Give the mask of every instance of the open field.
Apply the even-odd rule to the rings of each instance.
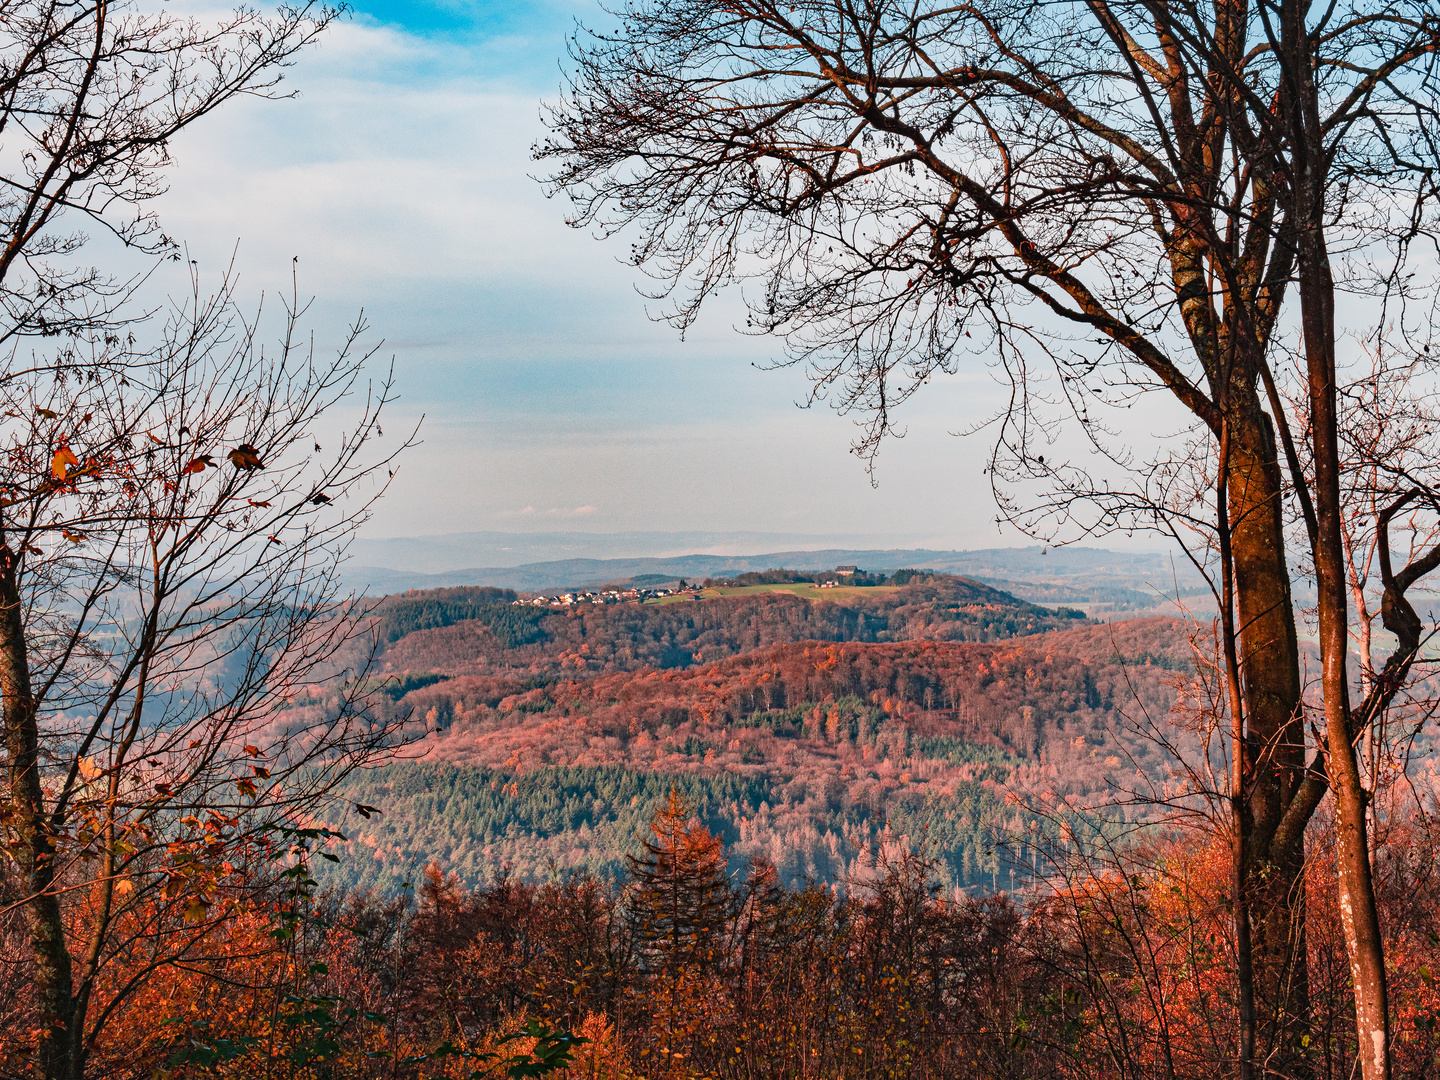
[[[766,584],[750,586],[715,587],[698,590],[697,598],[704,599],[750,595],[758,593],[785,592],[809,600],[837,600],[862,596],[875,596],[898,591],[898,586],[839,586],[823,589],[811,583],[793,583],[789,584]],[[691,599],[691,594],[654,599],[646,603],[661,604],[684,602]]]

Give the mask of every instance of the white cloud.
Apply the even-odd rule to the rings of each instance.
[[[177,235],[198,236],[225,246],[242,236],[247,261],[281,265],[299,253],[313,288],[367,291],[440,281],[530,280],[577,275],[606,256],[564,227],[560,213],[527,177],[529,144],[541,133],[534,95],[466,70],[464,51],[451,45],[407,37],[393,30],[350,23],[332,29],[320,51],[303,59],[286,83],[301,96],[292,102],[248,101],[237,104],[180,140],[175,152],[179,165],[164,212]],[[536,249],[563,247],[564,258],[536,260]]]
[[[161,210],[167,232],[185,239],[204,265],[224,264],[238,237],[244,284],[253,290],[287,288],[292,257],[298,256],[301,290],[319,295],[312,322],[333,336],[361,306],[395,352],[402,400],[395,428],[427,411],[422,446],[407,454],[374,523],[374,536],[485,529],[508,520],[584,520],[617,529],[713,528],[823,532],[947,533],[959,542],[989,545],[997,541],[979,441],[948,438],[995,398],[984,373],[935,387],[910,417],[910,436],[885,456],[878,492],[847,449],[854,429],[822,408],[800,415],[791,406],[807,389],[801,373],[760,373],[750,363],[775,356],[774,343],[742,338],[732,331],[733,307],[719,311],[681,346],[671,329],[648,322],[631,273],[614,260],[619,249],[564,226],[565,205],[544,198],[528,148],[542,134],[535,72],[506,70],[497,48],[410,35],[359,21],[336,27],[286,82],[298,100],[240,102],[176,142],[177,169]]]

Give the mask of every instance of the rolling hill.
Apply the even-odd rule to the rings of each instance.
[[[757,593],[667,605],[582,606],[568,611],[517,608],[492,592],[453,590],[388,597],[374,611],[384,648],[372,677],[385,689],[378,706],[411,716],[426,733],[401,762],[350,780],[345,799],[382,811],[366,820],[353,812],[334,822],[350,837],[335,875],[347,883],[389,892],[430,862],[480,884],[507,873],[530,879],[581,867],[604,874],[617,871],[656,802],[677,785],[729,843],[734,860],[767,858],[786,879],[839,880],[849,873],[863,847],[890,834],[932,851],[948,884],[964,888],[1007,883],[1010,870],[1036,864],[1053,838],[1045,810],[1070,796],[1147,782],[1161,767],[1152,747],[1135,733],[1145,715],[1165,715],[1190,653],[1180,623],[1163,617],[1100,625],[1033,606],[973,581],[939,576],[894,590],[818,602],[787,593]],[[509,611],[532,619],[517,631]],[[324,711],[318,699],[296,708]]]
[[[1187,565],[1177,566],[1164,554],[1155,552],[1116,552],[1091,548],[1013,548],[960,551],[955,550],[836,547],[812,550],[780,549],[752,556],[716,553],[662,554],[625,558],[576,556],[535,560],[522,559],[525,552],[559,554],[565,551],[610,551],[605,539],[562,533],[549,542],[504,534],[461,534],[456,536],[361,543],[357,560],[376,560],[346,569],[346,579],[358,592],[373,594],[463,586],[491,586],[526,591],[548,591],[640,577],[668,580],[726,576],[784,566],[804,570],[823,570],[847,563],[886,573],[902,567],[923,567],[988,583],[1028,601],[1046,604],[1082,604],[1092,611],[1141,611],[1159,606],[1167,595],[1198,596],[1204,588]],[[469,550],[482,557],[522,556],[519,562],[494,565],[463,562]],[[674,541],[701,538],[681,533]]]

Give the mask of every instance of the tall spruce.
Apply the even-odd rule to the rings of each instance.
[[[650,825],[651,836],[643,841],[643,854],[628,856],[632,888],[628,910],[632,933],[642,953],[642,963],[651,970],[671,972],[684,967],[708,968],[716,962],[723,938],[732,919],[733,894],[725,873],[725,858],[721,841],[694,817],[694,810],[677,790],[672,789],[665,803],[658,808]]]

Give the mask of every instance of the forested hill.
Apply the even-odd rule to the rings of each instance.
[[[1082,613],[1035,606],[977,582],[945,575],[931,575],[900,587],[849,590],[837,600],[806,599],[784,591],[766,591],[664,604],[580,604],[565,610],[514,606],[514,592],[483,588],[461,588],[399,594],[386,598],[375,610],[378,634],[385,649],[379,670],[392,673],[568,675],[609,673],[651,667],[665,669],[701,664],[776,644],[806,640],[881,642],[922,640],[995,641],[1076,625]]]
[[[379,618],[436,623],[388,641],[380,658],[386,706],[411,713],[428,732],[411,761],[354,779],[346,798],[382,813],[336,821],[350,838],[338,873],[350,883],[389,891],[431,861],[475,884],[508,872],[530,879],[581,866],[605,874],[618,870],[657,800],[678,785],[728,843],[735,861],[764,856],[787,878],[843,879],[864,843],[889,831],[936,854],[945,880],[960,887],[1006,884],[1010,870],[1039,859],[1044,835],[1039,802],[1141,780],[1158,761],[1133,729],[1148,716],[1164,717],[1190,654],[1182,626],[1169,618],[1100,625],[1035,607],[974,583],[951,579],[820,602],[776,592],[660,605],[581,606],[566,612],[513,606],[496,597],[460,591],[393,597]]]

